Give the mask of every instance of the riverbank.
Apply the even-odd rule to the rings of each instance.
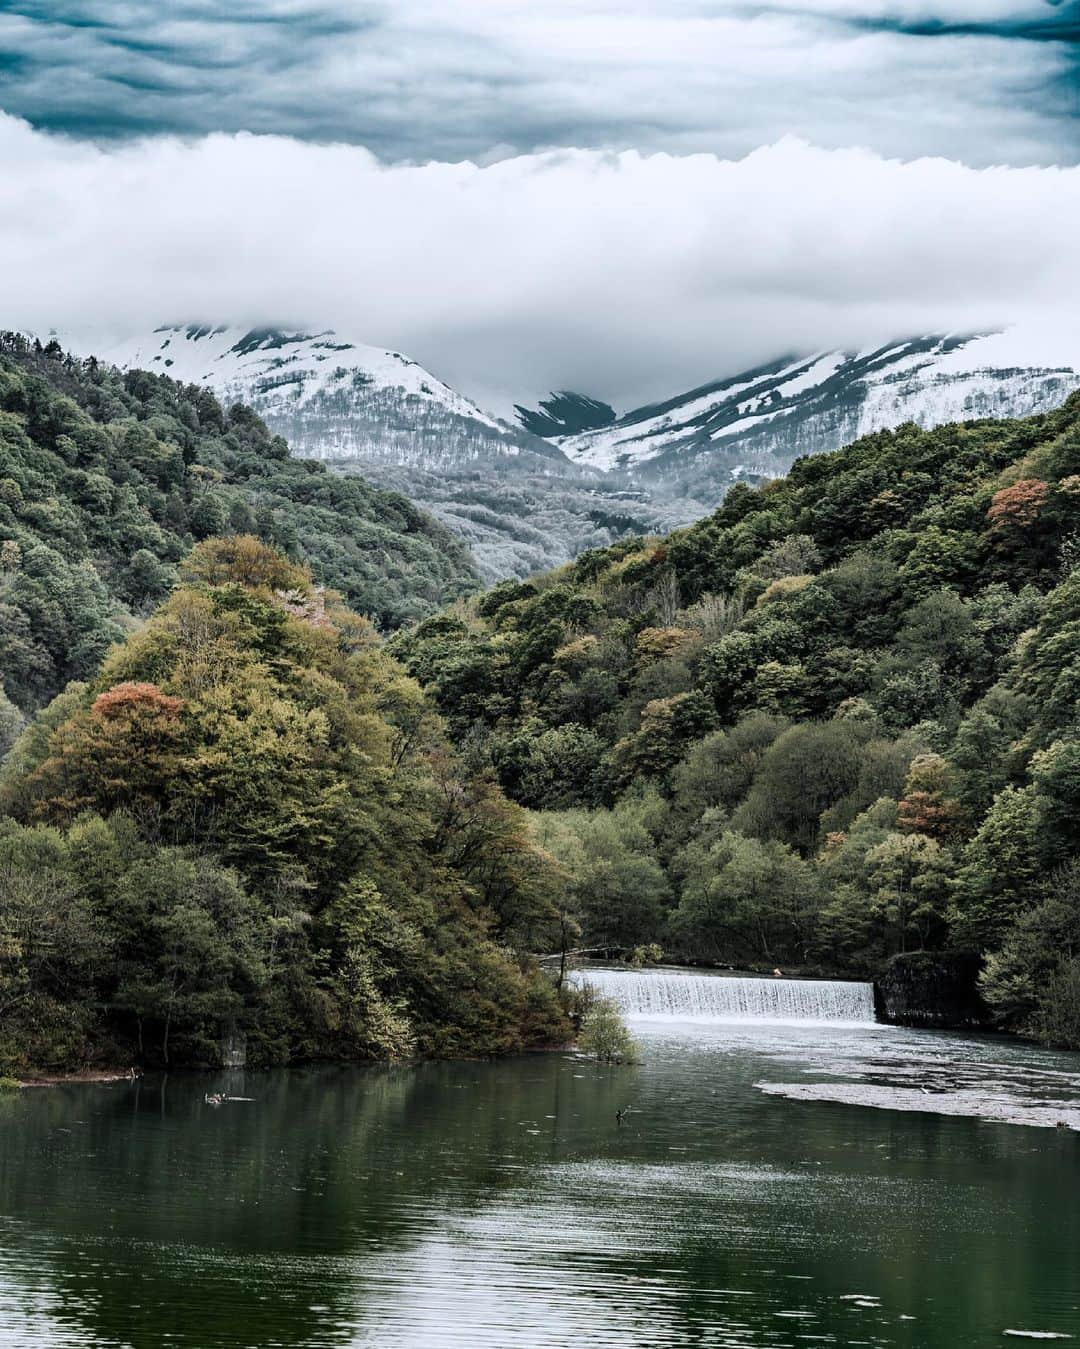
[[[147,1074],[172,1071],[210,1076],[233,1070],[221,1064],[177,1064],[171,1070],[162,1065],[140,1068],[105,1067],[53,1073],[36,1072],[4,1078],[0,1075],[0,1084],[6,1083],[11,1090],[79,1084],[109,1083],[135,1080]],[[426,1063],[453,1062],[486,1063],[509,1057],[552,1055],[575,1051],[577,1041],[572,1040],[524,1047],[506,1054],[493,1056],[459,1055],[444,1058],[420,1056],[390,1060],[380,1059],[359,1059],[351,1061],[315,1059],[288,1064],[269,1064],[246,1070],[259,1072],[282,1071],[290,1068],[407,1067]],[[242,1065],[235,1065],[238,1070],[245,1070]]]

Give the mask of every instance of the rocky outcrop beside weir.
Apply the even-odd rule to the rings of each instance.
[[[898,1025],[943,1029],[978,1028],[990,1024],[990,1014],[978,991],[977,981],[981,966],[979,957],[972,954],[949,954],[937,952],[916,952],[894,956],[875,984],[875,1004],[879,1019]]]

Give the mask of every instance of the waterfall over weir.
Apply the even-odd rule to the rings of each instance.
[[[575,972],[574,982],[588,982],[603,996],[613,999],[628,1018],[712,1021],[766,1021],[874,1024],[875,1020],[873,989],[871,983],[775,978],[740,977],[684,971],[625,971],[605,969],[589,969]]]

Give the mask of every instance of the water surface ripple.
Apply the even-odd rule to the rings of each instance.
[[[1080,1133],[940,1114],[934,1104],[951,1091],[1069,1100],[1080,1085],[1080,1056],[1047,1053],[1005,1041],[873,1027],[641,1023],[642,1064],[607,1070],[558,1053],[498,1062],[167,1078],[26,1092],[0,1100],[0,1344],[37,1349],[195,1349],[376,1347],[776,1346],[861,1345],[948,1349],[1016,1342],[1005,1331],[1080,1336]],[[865,1109],[860,1102],[883,1090],[919,1094],[927,1109]],[[202,1096],[219,1085],[256,1100],[213,1109]],[[790,1099],[796,1086],[829,1099]]]

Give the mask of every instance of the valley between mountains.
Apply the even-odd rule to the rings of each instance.
[[[241,401],[254,409],[298,454],[404,495],[437,518],[466,545],[484,582],[529,575],[626,536],[666,532],[708,515],[734,481],[757,483],[783,475],[796,458],[836,448],[866,434],[910,421],[925,427],[972,418],[1025,416],[1057,405],[1080,384],[1080,360],[1043,365],[1025,358],[1023,344],[1008,333],[979,336],[921,336],[862,352],[836,351],[791,355],[620,415],[605,403],[582,393],[553,393],[539,409],[518,406],[514,425],[490,413],[402,353],[386,351],[337,333],[188,324],[164,327],[120,341],[71,334],[65,344],[128,369],[142,368],[210,388],[227,405]]]

